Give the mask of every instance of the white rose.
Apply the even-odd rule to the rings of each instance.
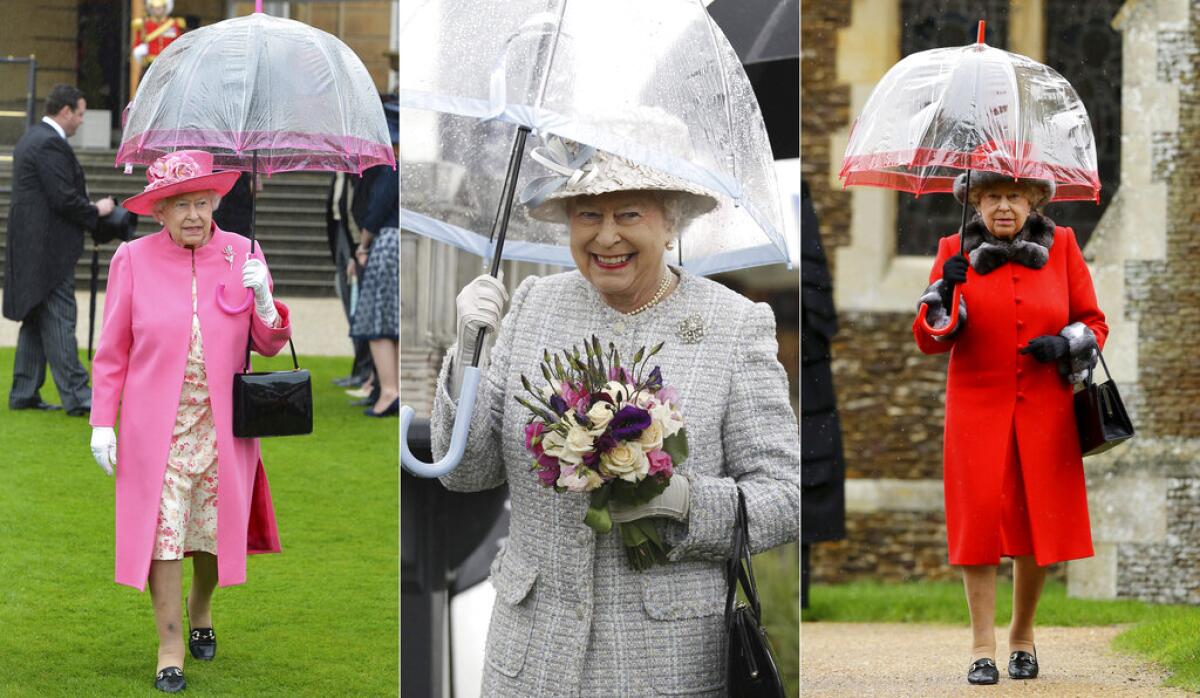
[[[567,438],[556,431],[549,431],[544,434],[542,444],[544,451],[548,454],[556,458],[565,463],[572,464],[578,464],[582,462],[582,456],[567,446]]]
[[[678,413],[673,411],[668,404],[659,404],[649,410],[653,421],[661,424],[664,439],[672,436],[678,432],[683,426],[683,422],[681,417]]]
[[[637,442],[645,452],[661,449],[664,437],[662,424],[656,420],[652,420],[651,425],[642,431],[642,433]]]
[[[577,467],[569,470],[564,467],[556,484],[567,489],[572,492],[585,492],[593,490],[602,485],[603,481],[597,473],[588,467]]]
[[[591,433],[598,436],[607,428],[615,413],[613,406],[609,403],[601,401],[591,406],[587,413],[588,419],[591,425]]]
[[[630,482],[638,482],[648,474],[649,462],[644,451],[637,445],[626,442],[622,442],[602,456],[600,468],[605,474],[617,477]]]
[[[593,436],[583,427],[576,425],[570,428],[565,439],[565,448],[570,451],[580,456],[589,452],[593,449]]]

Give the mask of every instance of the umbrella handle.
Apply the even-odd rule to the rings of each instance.
[[[245,298],[240,306],[231,306],[224,301],[225,284],[220,284],[216,291],[216,297],[217,303],[221,310],[227,314],[232,315],[238,315],[249,309],[254,302],[254,291],[247,289]]]
[[[922,303],[918,311],[917,321],[920,328],[925,332],[935,337],[945,337],[950,335],[958,329],[959,315],[957,311],[959,307],[961,295],[960,285],[955,285],[953,292],[951,305],[956,311],[950,314],[950,321],[946,327],[938,329],[933,328],[929,323],[926,318],[928,307],[927,303]]]
[[[448,451],[441,459],[433,463],[426,463],[418,459],[408,448],[408,431],[415,413],[410,406],[403,406],[400,411],[400,438],[401,462],[404,468],[418,477],[431,478],[443,476],[456,468],[464,455],[471,420],[481,374],[477,367],[465,367],[455,420]]]

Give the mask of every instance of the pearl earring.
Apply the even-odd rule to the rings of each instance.
[[[668,240],[666,244],[666,249],[669,250],[673,250],[675,246],[675,244],[673,240]]]

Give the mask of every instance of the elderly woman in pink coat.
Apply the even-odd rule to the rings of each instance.
[[[155,687],[167,692],[183,690],[182,558],[193,559],[193,581],[188,600],[189,650],[195,659],[212,660],[217,649],[210,604],[215,587],[244,583],[247,554],[280,551],[269,490],[257,441],[232,435],[232,379],[242,369],[248,334],[259,354],[275,355],[291,335],[288,308],[272,298],[270,278],[260,250],[250,254],[250,240],[213,225],[212,212],[237,179],[238,172],[213,172],[211,155],[201,151],[179,151],[160,158],[148,169],[146,190],[123,203],[131,212],[152,216],[163,227],[159,232],[120,246],[111,260],[101,335],[93,366],[92,451],[99,465],[110,474],[116,471],[116,582],[143,590],[148,580],[159,638]],[[253,291],[254,304],[243,303],[248,288]],[[120,411],[120,440],[114,430]]]

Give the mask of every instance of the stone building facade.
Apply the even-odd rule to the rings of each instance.
[[[1200,250],[1200,196],[1200,103],[1196,89],[1200,4],[1183,0],[1131,0],[1105,9],[1105,21],[1118,38],[1110,50],[1120,50],[1119,118],[1104,121],[1107,129],[1120,128],[1119,151],[1109,152],[1114,180],[1092,231],[1079,235],[1111,330],[1106,358],[1139,431],[1135,441],[1085,461],[1096,556],[1065,565],[1072,595],[1200,603],[1200,399],[1200,369],[1195,347],[1200,334],[1200,292],[1194,265]],[[805,3],[802,10],[803,84],[802,159],[831,257],[842,328],[834,348],[834,368],[846,445],[848,540],[814,548],[814,575],[819,582],[857,578],[934,579],[957,576],[947,565],[940,476],[945,357],[925,357],[916,350],[910,334],[914,300],[925,285],[932,258],[896,253],[897,210],[906,195],[875,189],[841,190],[836,176],[851,122],[884,72],[900,58],[898,33],[914,3],[907,0],[856,0],[844,3]],[[1048,0],[1010,0],[1006,6],[1007,48],[1044,61],[1053,20]],[[1077,208],[1064,208],[1051,214],[1069,225]]]

